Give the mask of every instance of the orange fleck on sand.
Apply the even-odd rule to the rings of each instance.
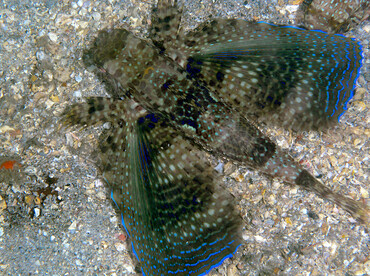
[[[20,166],[20,164],[16,161],[11,160],[3,162],[0,166],[0,169],[6,169],[13,170],[15,165]]]

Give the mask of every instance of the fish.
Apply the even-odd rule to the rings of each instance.
[[[68,106],[62,115],[64,125],[86,127],[101,123],[110,123],[110,128],[101,136],[99,147],[104,179],[111,190],[111,197],[120,215],[122,224],[130,238],[133,252],[144,275],[205,275],[235,253],[243,243],[241,232],[244,223],[234,206],[236,199],[221,186],[221,177],[209,162],[208,155],[254,169],[268,176],[300,187],[333,202],[348,212],[361,223],[369,224],[369,209],[365,204],[335,193],[314,177],[259,129],[258,122],[264,122],[281,127],[297,130],[323,130],[338,122],[355,92],[355,86],[362,63],[362,47],[358,42],[345,36],[287,26],[279,26],[263,22],[250,22],[234,19],[217,19],[204,23],[185,35],[181,28],[181,13],[176,1],[160,0],[153,9],[148,40],[139,39],[126,29],[102,30],[82,56],[86,67],[92,69],[106,86],[111,98],[91,97],[85,102]]]

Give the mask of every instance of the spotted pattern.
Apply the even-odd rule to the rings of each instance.
[[[264,23],[248,22],[241,20],[233,20],[219,19],[199,26],[197,30],[187,35],[183,44],[185,54],[183,63],[192,77],[207,80],[209,88],[225,102],[243,114],[256,116],[264,122],[298,130],[316,129],[323,129],[337,122],[347,109],[347,104],[354,94],[354,88],[362,62],[362,48],[355,40],[338,35],[332,35],[319,31],[308,31],[292,27],[283,27]],[[196,47],[186,47],[193,40],[197,41]]]
[[[234,209],[234,200],[231,195],[222,189],[220,184],[221,178],[212,167],[203,152],[193,146],[171,127],[163,117],[157,114],[149,113],[139,107],[135,102],[100,98],[89,98],[86,104],[73,105],[68,111],[67,119],[69,123],[86,124],[86,118],[92,118],[91,123],[98,119],[109,122],[113,125],[100,144],[105,179],[112,188],[111,198],[121,212],[122,223],[130,236],[135,254],[141,264],[143,275],[203,275],[234,253],[241,244],[241,229],[242,221]]]
[[[363,204],[334,193],[305,170],[266,136],[248,119],[250,115],[277,125],[299,129],[320,129],[338,120],[352,97],[362,58],[361,47],[356,41],[342,36],[262,23],[220,19],[200,25],[197,29],[185,35],[180,28],[181,15],[175,1],[160,0],[154,9],[149,42],[137,38],[126,29],[102,30],[82,58],[87,67],[95,69],[113,98],[89,98],[86,103],[73,105],[65,110],[63,116],[64,124],[86,126],[108,121],[112,127],[101,136],[100,155],[105,180],[112,189],[111,197],[121,214],[122,223],[130,237],[134,253],[144,275],[204,275],[234,253],[242,243],[241,234],[242,220],[234,209],[234,199],[219,186],[220,178],[208,162],[205,152],[256,169],[265,174],[299,186],[339,205],[360,221],[369,223],[369,210]]]
[[[297,16],[298,23],[310,29],[322,30],[331,33],[343,33],[354,27],[357,24],[369,18],[370,12],[370,2],[366,0],[304,0],[299,9]]]
[[[150,33],[149,37],[157,47],[163,51],[169,47],[173,47],[173,43],[177,40],[180,27],[181,17],[181,12],[178,12],[177,6],[171,4],[172,0],[165,0],[161,1],[158,1],[157,5],[153,7],[151,20],[152,24],[150,26]],[[177,1],[173,1],[176,3]]]

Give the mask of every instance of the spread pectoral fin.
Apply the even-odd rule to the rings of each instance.
[[[145,275],[167,275],[171,274],[184,275],[203,275],[218,265],[226,258],[230,257],[242,243],[241,234],[242,220],[235,210],[233,197],[219,186],[221,178],[208,161],[205,154],[187,141],[158,115],[137,112],[138,108],[135,104],[117,100],[91,98],[88,102],[74,107],[68,118],[71,123],[76,123],[87,116],[92,107],[102,105],[101,109],[95,117],[105,121],[109,120],[114,127],[109,130],[101,144],[101,158],[105,169],[104,177],[112,189],[112,197],[122,215],[122,222],[131,238],[135,254]],[[111,115],[107,110],[119,105],[121,109],[113,109]]]
[[[158,117],[150,114],[132,123],[131,131],[127,136],[127,150],[121,153],[120,163],[112,164],[114,171],[108,180],[113,190],[112,195],[122,213],[126,225],[132,238],[134,248],[145,275],[167,275],[171,274],[186,275],[202,275],[221,263],[225,258],[230,257],[241,244],[240,230],[242,223],[241,219],[235,211],[233,205],[234,201],[232,197],[218,186],[219,178],[203,154],[169,127]]]
[[[352,39],[337,35],[332,35],[318,31],[309,31],[293,27],[277,26],[265,23],[249,22],[241,20],[232,20],[218,19],[200,26],[194,31],[188,34],[183,38],[182,49],[185,54],[181,62],[191,78],[202,80],[207,83],[209,88],[219,99],[240,112],[244,114],[254,115],[280,126],[303,130],[308,129],[321,129],[337,122],[347,108],[347,104],[354,94],[354,88],[362,62],[362,50],[360,45]],[[276,115],[272,121],[270,115]],[[295,118],[298,113],[300,120]],[[285,112],[287,107],[289,112]]]

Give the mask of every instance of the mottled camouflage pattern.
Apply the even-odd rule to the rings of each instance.
[[[211,166],[204,153],[192,145],[168,124],[160,115],[150,114],[130,100],[121,100],[102,98],[89,98],[86,105],[75,105],[68,112],[67,122],[85,125],[99,121],[111,123],[111,130],[105,137],[100,146],[105,179],[112,187],[112,198],[122,214],[122,222],[132,240],[132,246],[145,275],[166,275],[175,273],[179,275],[200,274],[211,269],[226,257],[230,257],[241,244],[241,231],[242,221],[234,209],[234,198],[222,189],[220,184],[221,178]]]
[[[240,235],[242,221],[233,207],[233,198],[219,186],[220,178],[210,165],[204,152],[256,169],[265,174],[302,187],[336,203],[362,222],[369,223],[369,211],[363,204],[334,193],[305,170],[259,130],[247,115],[282,126],[298,129],[319,129],[330,125],[339,119],[353,93],[362,58],[360,45],[351,39],[340,36],[261,23],[219,19],[202,25],[185,36],[180,27],[181,13],[171,1],[160,1],[154,10],[150,32],[151,41],[143,41],[124,29],[100,32],[90,49],[83,56],[87,66],[96,68],[99,75],[108,85],[113,99],[89,98],[86,104],[75,104],[64,112],[66,124],[92,125],[101,122],[110,122],[112,128],[103,136],[100,147],[105,179],[112,189],[112,198],[122,215],[122,222],[130,236],[135,254],[145,275],[203,275],[232,255],[242,243]]]
[[[370,4],[369,0],[304,0],[299,9],[297,16],[297,20],[298,24],[310,29],[322,30],[331,33],[342,33],[346,32],[362,21],[368,18],[370,14]]]

